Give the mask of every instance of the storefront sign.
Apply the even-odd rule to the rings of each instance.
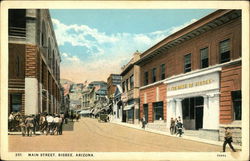
[[[206,79],[208,80],[205,80],[194,82],[182,84],[176,86],[168,87],[168,91],[174,91],[182,89],[195,87],[199,86],[208,85],[206,84],[210,84],[215,80],[211,79]]]

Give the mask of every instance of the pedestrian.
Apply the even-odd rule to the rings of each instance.
[[[63,118],[61,117],[59,117],[59,121],[58,132],[59,135],[62,135],[62,130],[63,122]]]
[[[224,136],[225,139],[223,145],[223,152],[225,152],[226,146],[226,144],[229,144],[229,147],[234,151],[232,152],[236,152],[236,151],[232,145],[231,143],[233,142],[232,135],[233,134],[229,131],[229,127],[226,127],[225,130],[225,138]]]
[[[173,117],[171,117],[170,126],[170,131],[171,135],[173,135],[175,131],[175,119],[174,121]]]
[[[142,120],[142,128],[145,129],[146,122],[145,115],[143,115],[141,122]]]
[[[20,121],[19,124],[22,134],[22,136],[25,136],[26,131],[25,118],[26,117],[21,117],[19,121]]]
[[[179,135],[180,138],[183,133],[182,129],[183,131],[183,125],[180,119],[177,121],[177,123],[176,128],[177,126],[177,131],[176,135],[180,134]]]
[[[47,130],[46,135],[50,134],[51,136],[53,134],[53,130],[52,132],[53,128],[53,121],[54,119],[52,115],[50,114],[48,114],[48,116],[46,118],[48,125],[47,126]]]
[[[32,136],[32,132],[34,127],[34,118],[33,120],[32,115],[28,115],[28,116],[25,120],[26,130],[27,136]]]
[[[32,117],[33,121],[33,134],[36,135],[36,130],[37,126],[36,128],[37,124],[36,117],[33,113]]]
[[[9,125],[9,131],[12,131],[14,128],[14,112],[11,112],[8,118],[8,123],[9,121],[8,127]]]
[[[77,112],[75,116],[76,118],[77,123],[80,118],[79,112],[78,114]]]
[[[174,134],[178,133],[177,132],[177,126],[178,120],[179,119],[175,118],[175,123],[174,130]]]
[[[59,133],[59,115],[56,114],[53,120],[54,124],[53,133],[58,135]]]
[[[44,115],[41,115],[40,120],[40,130],[44,135],[44,131],[45,133],[47,129],[47,125],[46,114],[42,114]]]

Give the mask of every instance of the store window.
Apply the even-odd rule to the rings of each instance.
[[[156,82],[156,68],[153,68],[152,71],[152,83]]]
[[[154,104],[153,102],[154,112],[154,120],[163,120],[164,116],[163,118],[163,102],[155,102]]]
[[[205,68],[209,66],[208,52],[208,48],[204,48],[200,50],[200,59],[201,57],[200,64],[200,68]]]
[[[228,40],[221,41],[219,45],[220,59],[220,63],[224,63],[230,61],[230,39],[226,39]]]
[[[234,120],[241,120],[242,107],[241,103],[242,105],[241,100],[242,96],[241,94],[241,90],[237,90],[239,91],[233,91],[231,92],[233,105],[234,115]]]
[[[161,80],[165,79],[165,64],[162,64],[161,67],[161,79],[160,77]]]
[[[130,89],[133,89],[134,87],[134,75],[131,75],[130,78]]]
[[[12,94],[10,95],[11,99],[10,97],[11,101],[11,110],[10,108],[11,111],[9,112],[21,112],[22,96],[20,93],[14,93],[16,94]]]
[[[191,54],[188,54],[184,56],[184,73],[192,71],[191,70]]]
[[[148,72],[145,72],[144,75],[144,85],[147,85],[148,83]]]

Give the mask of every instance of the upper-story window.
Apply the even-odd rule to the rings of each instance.
[[[134,75],[131,75],[130,78],[130,89],[133,89],[134,87]]]
[[[241,120],[242,107],[241,102],[242,104],[241,98],[242,100],[241,91],[242,90],[237,90],[239,91],[232,91],[231,95],[232,95],[233,108],[234,112],[234,120]]]
[[[125,91],[125,82],[126,81],[122,82],[122,89],[124,93]]]
[[[128,91],[128,79],[126,79],[126,91]]]
[[[144,85],[147,85],[148,83],[148,72],[145,72],[144,75]]]
[[[45,23],[43,20],[42,24],[42,28],[41,39],[41,44],[44,48],[46,45],[46,30]]]
[[[160,78],[161,80],[165,79],[165,64],[162,64],[161,67],[161,73]]]
[[[230,61],[230,39],[226,39],[228,40],[221,41],[219,45],[220,61],[220,63],[224,63]]]
[[[153,68],[152,71],[152,83],[156,82],[156,68]]]
[[[201,57],[200,64],[200,68],[205,68],[209,66],[208,50],[208,48],[207,47],[200,50],[200,59]]]
[[[191,54],[188,54],[184,56],[184,73],[192,71],[191,70]]]
[[[8,25],[9,29],[9,36],[22,37],[26,38],[26,10],[24,9],[9,9],[8,12],[9,13],[8,15],[9,27]]]

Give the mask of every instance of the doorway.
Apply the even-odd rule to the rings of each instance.
[[[184,127],[189,130],[199,130],[197,129],[203,128],[203,104],[204,102],[203,97],[193,97],[189,98],[185,98],[182,102],[183,120]]]
[[[148,104],[143,104],[143,110],[145,117],[146,122],[148,122]]]

